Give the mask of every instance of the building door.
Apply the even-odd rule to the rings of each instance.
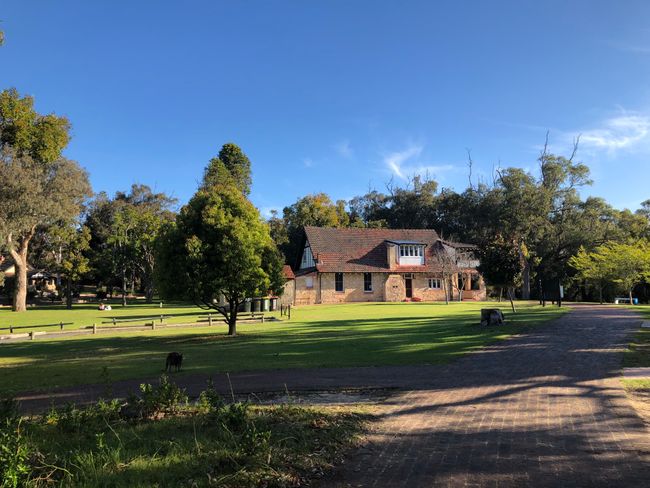
[[[412,287],[412,278],[410,277],[406,277],[405,280],[405,286],[406,298],[412,298],[413,294]]]

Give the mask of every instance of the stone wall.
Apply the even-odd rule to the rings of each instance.
[[[294,305],[295,289],[295,279],[289,279],[285,284],[283,288],[284,289],[283,293],[279,299],[279,304],[285,305]]]
[[[385,301],[390,302],[399,302],[404,300],[406,292],[405,287],[405,283],[402,275],[396,274],[391,274],[387,277],[384,288]]]
[[[317,273],[315,272],[309,274],[295,277],[295,305],[307,305],[319,303],[318,300],[319,296],[318,291],[319,282]],[[312,287],[308,289],[307,284],[310,277],[312,282]]]
[[[372,273],[372,286],[373,290],[370,292],[364,292],[364,273],[343,273],[343,285],[344,291],[340,292],[335,291],[335,273],[323,273],[319,276],[322,288],[321,293],[321,303],[361,302],[378,301],[384,301],[384,286],[385,274],[381,273]]]

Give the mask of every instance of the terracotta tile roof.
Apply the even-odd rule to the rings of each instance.
[[[309,226],[305,228],[305,233],[317,263],[317,270],[321,272],[432,272],[441,271],[435,256],[439,236],[434,230],[412,229],[325,228]],[[405,241],[426,244],[425,253],[425,266],[403,266],[389,267],[386,241],[398,242]]]
[[[295,275],[290,265],[284,265],[283,268],[283,273],[285,278],[288,279],[295,279]]]

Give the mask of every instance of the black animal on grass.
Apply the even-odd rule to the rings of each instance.
[[[167,355],[166,362],[165,371],[171,372],[173,367],[177,371],[181,370],[183,359],[183,354],[176,352],[171,352]]]

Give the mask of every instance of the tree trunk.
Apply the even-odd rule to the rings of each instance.
[[[443,274],[443,283],[445,298],[445,302],[448,306],[449,304],[449,293],[448,291],[449,287],[447,281]]]
[[[10,253],[14,261],[15,269],[15,276],[14,280],[15,284],[12,310],[16,312],[22,312],[26,311],[27,287],[28,287],[27,274],[28,261],[27,260],[29,242],[34,232],[34,228],[28,235],[22,238],[17,250],[13,249],[12,244],[12,239],[11,234],[8,238]]]
[[[516,313],[516,309],[514,301],[514,296],[513,289],[514,288],[510,287],[508,289],[508,294],[511,306],[513,313]]]
[[[154,292],[154,286],[152,280],[148,280],[145,286],[145,302],[149,304],[153,302]]]
[[[70,277],[66,277],[66,308],[68,309],[72,309],[72,281]]]
[[[602,306],[603,302],[603,287],[602,283],[600,283],[599,288],[599,295],[600,303]]]
[[[16,312],[22,312],[26,311],[26,307],[27,289],[28,285],[27,280],[27,262],[21,258],[20,261],[14,258],[15,266],[15,280],[14,278],[15,285],[12,310]]]
[[[633,288],[630,288],[629,291],[629,295],[630,305],[633,305]]]
[[[522,284],[521,291],[523,300],[530,300],[530,265],[529,261],[525,258],[525,264],[522,275]]]
[[[502,299],[503,291],[503,287],[500,287],[499,290],[498,302],[501,303]]]
[[[127,290],[127,283],[126,270],[122,270],[122,306],[125,307],[127,306],[127,301],[126,296]]]
[[[230,308],[228,316],[228,336],[236,336],[236,326],[238,310],[238,303],[235,301],[229,301],[229,308]]]

